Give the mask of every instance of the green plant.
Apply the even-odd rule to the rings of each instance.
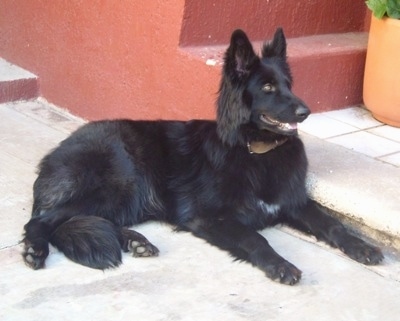
[[[376,18],[380,19],[384,17],[385,15],[391,18],[398,19],[400,19],[400,0],[366,0],[366,4],[368,7],[373,13]]]

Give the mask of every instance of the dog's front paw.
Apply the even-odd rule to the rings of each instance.
[[[367,243],[362,240],[355,237],[351,237],[353,238],[340,248],[345,254],[356,261],[366,265],[376,265],[380,263],[384,258],[384,257],[380,249]]]
[[[25,264],[35,270],[40,269],[44,267],[45,260],[49,253],[49,249],[48,242],[43,239],[38,239],[32,242],[24,238],[24,251],[22,254]]]
[[[269,266],[266,271],[267,276],[273,280],[278,281],[283,284],[289,285],[293,285],[299,282],[301,278],[302,272],[302,271],[292,264],[286,261],[284,261],[275,265]]]

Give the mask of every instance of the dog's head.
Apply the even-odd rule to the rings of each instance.
[[[234,135],[233,130],[247,124],[254,126],[259,130],[267,131],[286,136],[297,134],[297,123],[301,122],[309,116],[310,111],[303,101],[294,95],[291,90],[292,84],[292,79],[286,57],[286,41],[283,31],[280,27],[276,31],[272,41],[264,43],[260,57],[256,55],[248,38],[242,30],[235,30],[232,35],[230,45],[226,52],[220,91],[217,114],[220,136],[229,143],[233,143]]]

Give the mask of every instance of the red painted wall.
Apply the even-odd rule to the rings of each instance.
[[[2,0],[0,14],[0,56],[34,73],[39,76],[41,93],[47,100],[89,119],[98,119],[106,117],[165,118],[213,117],[213,96],[217,89],[218,84],[215,80],[204,84],[211,69],[199,61],[191,60],[179,53],[178,44],[184,5],[184,0],[120,1],[92,1]],[[202,88],[199,96],[195,86],[200,83]]]
[[[337,33],[366,30],[364,24],[364,19],[367,9],[364,0],[252,0],[248,1],[236,0],[201,1],[197,0],[188,0],[186,4],[180,41],[181,45],[206,45],[224,43],[229,39],[231,31],[238,28],[244,29],[252,36],[253,40],[263,40],[272,36],[277,26],[283,27],[288,38],[320,34]]]
[[[247,1],[231,0],[153,0],[149,1],[137,0],[50,1],[2,0],[0,14],[0,56],[34,73],[39,77],[41,95],[51,102],[90,120],[105,118],[126,117],[138,119],[165,119],[214,118],[214,106],[219,84],[219,68],[206,65],[204,61],[189,54],[187,50],[181,50],[180,46],[204,44],[228,43],[231,31],[237,27],[244,28],[253,41],[271,35],[277,25],[283,26],[288,37],[315,33],[365,30],[369,20],[365,19],[365,1],[331,0],[312,1],[284,0],[251,0]],[[305,91],[295,83],[295,90],[305,100],[318,94],[318,89]],[[307,66],[294,66],[294,80],[307,77]],[[332,99],[325,104],[339,104]]]

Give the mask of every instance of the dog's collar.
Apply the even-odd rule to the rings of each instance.
[[[269,143],[261,141],[252,141],[247,143],[247,147],[250,154],[263,154],[268,152],[282,145],[288,140],[287,138],[283,138],[283,139],[274,141]]]

